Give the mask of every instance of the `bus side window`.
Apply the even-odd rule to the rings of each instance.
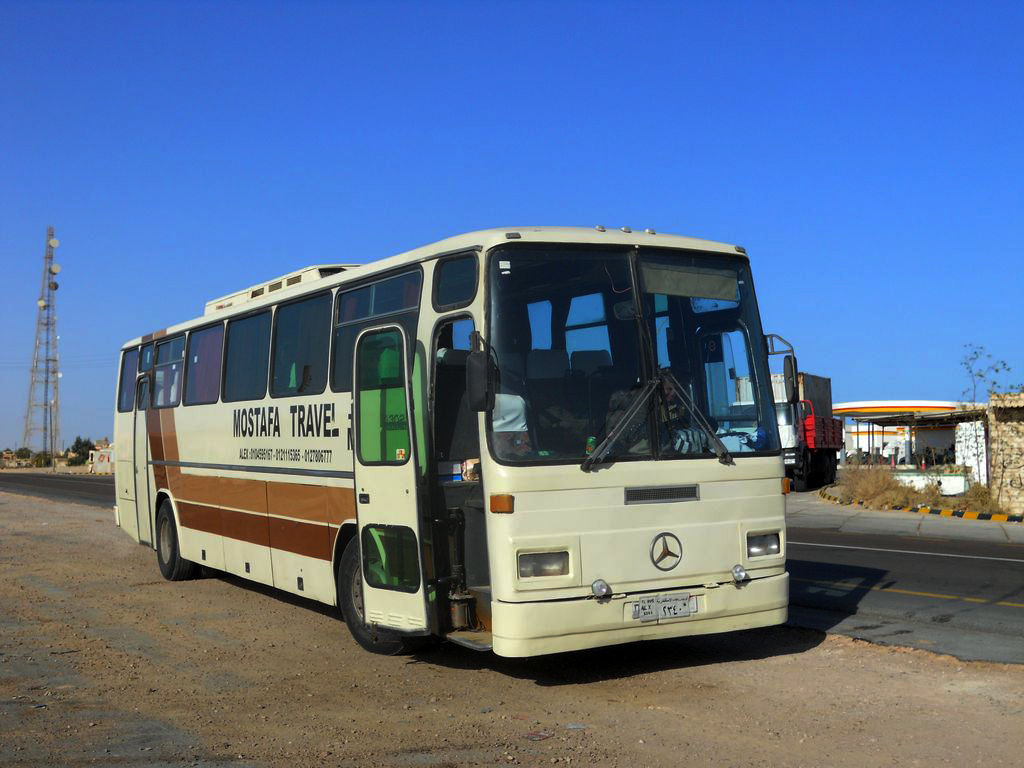
[[[120,385],[118,401],[118,411],[123,413],[132,411],[134,407],[137,368],[138,364],[139,351],[136,347],[123,353],[120,377]]]
[[[182,371],[185,343],[185,336],[179,336],[172,339],[158,343],[156,349],[156,363],[154,371],[153,405],[158,408],[176,406],[180,400]]]
[[[438,329],[436,339],[436,362],[434,384],[434,413],[433,417],[435,449],[438,461],[448,463],[479,457],[478,423],[475,413],[470,411],[466,397],[466,363],[469,353],[469,337],[473,330],[472,318],[464,317],[442,324]],[[445,475],[451,474],[449,465]]]
[[[184,402],[185,406],[215,403],[219,398],[219,391],[221,375],[221,364],[224,330],[222,323],[211,327],[190,332],[188,343]]]
[[[228,322],[224,367],[223,402],[261,399],[266,395],[271,317],[269,310]]]
[[[328,353],[330,338],[331,293],[323,293],[310,298],[280,306],[276,311],[272,350],[273,372],[271,379],[271,396],[309,395],[322,393],[326,387],[328,371]]]
[[[142,373],[151,370],[153,366],[154,352],[154,345],[152,342],[142,346],[140,351],[140,355],[138,359],[138,373]]]
[[[475,298],[478,277],[476,253],[444,259],[439,263],[435,274],[434,307],[436,311],[443,311],[467,306]]]
[[[405,380],[405,364],[401,333],[395,329],[386,329],[364,335],[359,346],[359,377],[356,402],[359,458],[365,464],[403,464],[409,459],[410,445]]]
[[[352,364],[355,341],[361,331],[368,327],[393,322],[401,326],[409,338],[415,338],[422,273],[416,270],[346,291],[339,292],[334,317],[334,341],[331,365],[331,387],[334,392],[350,392],[352,387]]]

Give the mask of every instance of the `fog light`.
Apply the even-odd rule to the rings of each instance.
[[[770,533],[772,534],[750,535],[747,536],[747,551],[748,557],[757,557],[769,555],[778,555],[780,552],[780,537],[778,533]]]
[[[732,567],[731,571],[734,582],[741,583],[749,579],[749,576],[745,569],[739,564],[737,564]]]
[[[555,552],[546,552],[526,553],[518,555],[518,570],[520,578],[548,577],[565,575],[569,573],[569,553],[565,550]]]
[[[592,584],[592,591],[595,596],[599,598],[609,597],[613,591],[609,584],[602,579],[597,579]]]

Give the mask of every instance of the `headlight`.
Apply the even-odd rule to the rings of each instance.
[[[520,578],[545,577],[567,575],[569,571],[569,553],[565,550],[555,552],[539,552],[518,554],[518,569]]]
[[[771,533],[769,534],[747,535],[747,554],[750,558],[773,555],[778,555],[780,552],[780,538],[779,533]]]

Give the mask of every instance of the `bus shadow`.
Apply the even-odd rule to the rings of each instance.
[[[860,601],[872,590],[886,588],[886,570],[821,562],[789,559],[786,566],[790,574],[790,620],[787,625],[727,633],[648,641],[521,659],[499,657],[492,653],[475,651],[450,643],[435,644],[405,658],[407,663],[476,671],[489,670],[515,678],[531,680],[542,686],[572,685],[625,679],[649,673],[735,662],[752,661],[800,654],[813,649],[823,642],[828,630],[857,611]],[[219,579],[235,587],[248,590],[292,606],[342,621],[341,615],[336,608],[223,572],[209,572],[203,577]]]
[[[781,626],[714,635],[704,635],[642,642],[522,659],[500,657],[490,652],[475,651],[450,643],[431,644],[420,651],[403,658],[408,664],[426,664],[455,669],[478,671],[489,670],[512,677],[532,680],[543,686],[555,686],[623,679],[654,672],[739,661],[748,661],[802,653],[819,645],[825,636],[823,632]],[[286,604],[343,622],[340,612],[335,608],[227,573],[210,571],[202,575]]]
[[[824,631],[828,631],[849,616],[858,613],[859,604],[871,593],[892,586],[894,582],[888,579],[888,570],[854,565],[791,558],[787,560],[787,569],[790,575],[790,624]]]
[[[449,668],[480,671],[488,670],[520,679],[532,680],[539,686],[574,685],[619,680],[656,672],[692,668],[729,662],[750,661],[803,653],[819,645],[826,636],[821,632],[780,626],[712,635],[704,635],[649,641],[522,659],[502,658],[490,653],[480,653],[447,643],[435,651],[415,655],[415,661]]]
[[[284,591],[274,587],[256,582],[225,572],[210,569],[206,569],[200,577],[206,579],[217,579],[230,585],[234,588],[240,588],[276,600],[285,604],[303,609],[342,621],[341,613],[336,607]]]
[[[864,596],[891,583],[886,581],[888,571],[875,568],[791,559],[786,562],[790,577],[790,620],[785,626],[635,643],[527,659],[505,659],[489,654],[482,654],[448,644],[434,652],[416,655],[416,661],[463,669],[488,669],[517,678],[530,679],[543,686],[569,685],[627,678],[648,673],[740,661],[751,661],[804,653],[818,646],[832,628],[857,611]]]

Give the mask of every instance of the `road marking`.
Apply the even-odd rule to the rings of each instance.
[[[852,583],[790,577],[792,581],[849,590],[864,590],[884,592],[913,596],[962,601],[1009,607],[1024,608],[1024,603],[1018,603],[1006,601],[992,601],[980,598],[972,598],[963,596],[907,590],[891,587],[870,586]]]
[[[792,545],[820,547],[879,552],[922,555],[957,558],[1018,563],[1024,564],[1024,559],[1014,558],[1005,558],[986,556],[976,556],[947,553],[939,553],[908,550],[862,547],[855,546],[805,542],[791,540],[787,543]]]

